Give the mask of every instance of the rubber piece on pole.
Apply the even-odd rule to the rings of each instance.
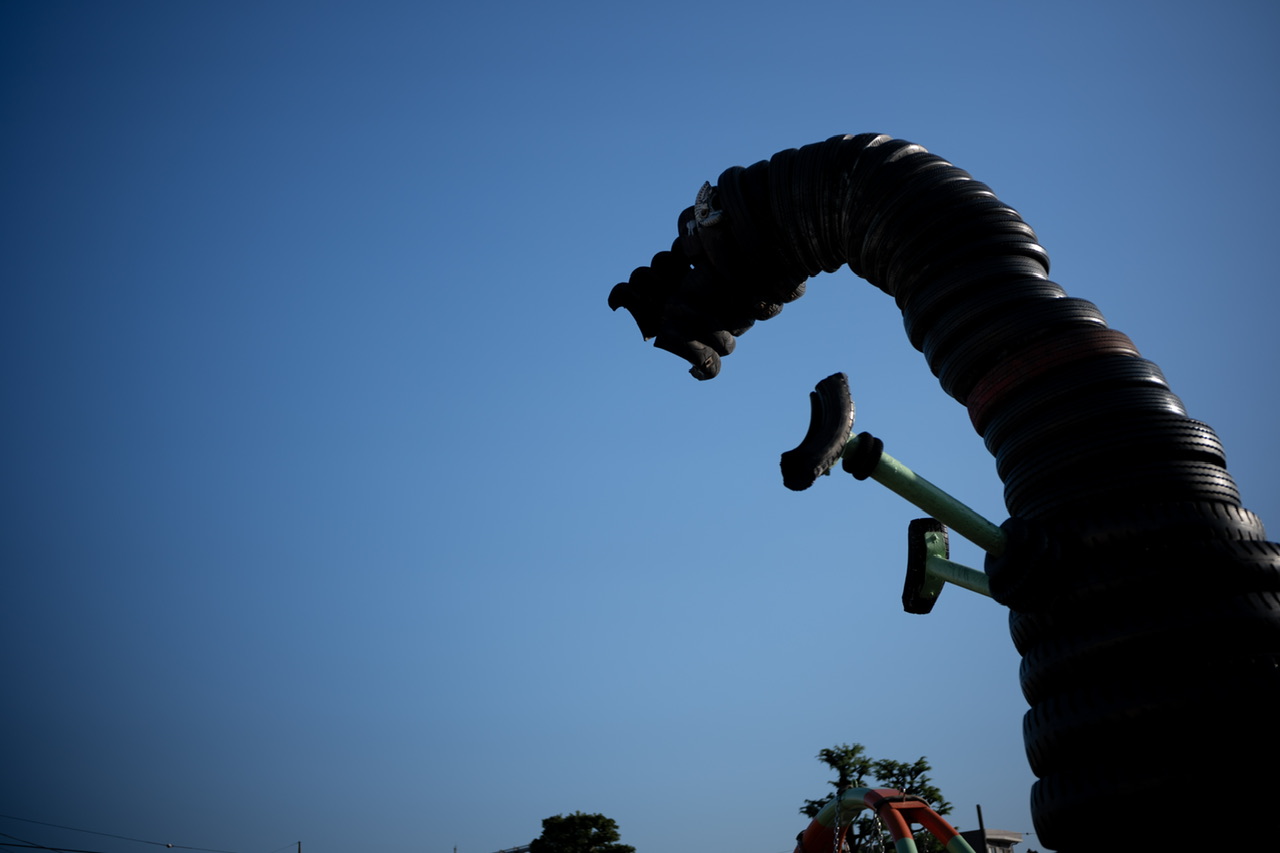
[[[851,435],[854,419],[854,410],[846,374],[836,373],[820,381],[810,395],[810,423],[806,434],[798,447],[781,454],[780,463],[784,485],[789,489],[797,491],[805,490],[830,469],[841,456]]]
[[[867,432],[862,432],[857,437],[857,441],[851,452],[844,454],[842,462],[842,469],[858,480],[865,480],[871,476],[880,462],[884,446],[883,441]]]
[[[1047,607],[1061,581],[1062,564],[1052,528],[1043,522],[1012,516],[1000,525],[1006,544],[998,557],[988,553],[984,559],[984,568],[989,580],[991,596],[996,601],[1016,611],[1035,612]]]
[[[949,557],[949,540],[947,528],[943,523],[933,518],[920,518],[910,521],[908,531],[908,553],[907,568],[902,597],[904,612],[912,614],[927,614],[931,612],[942,591],[932,597],[923,595],[924,587],[928,580],[927,561],[931,555],[925,536],[930,533],[940,534],[944,548],[942,557]]]

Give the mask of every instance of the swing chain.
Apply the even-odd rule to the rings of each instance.
[[[835,827],[835,831],[833,841],[833,853],[841,853],[841,841],[842,837],[841,820],[841,812],[843,792],[840,788],[837,788],[836,796]]]

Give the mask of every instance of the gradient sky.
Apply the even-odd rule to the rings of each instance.
[[[818,749],[856,740],[878,758],[929,758],[957,822],[1031,832],[1016,656],[1000,605],[950,588],[929,617],[900,612],[907,522],[921,513],[875,484],[834,477],[799,495],[782,488],[776,458],[803,436],[812,384],[839,369],[850,373],[860,427],[881,436],[892,454],[998,522],[1006,516],[991,456],[906,338],[892,301],[845,270],[810,282],[808,296],[745,335],[715,381],[697,384],[677,358],[644,345],[630,318],[607,310],[608,289],[672,241],[677,213],[725,168],[844,132],[882,131],[923,144],[990,185],[1036,228],[1068,293],[1092,300],[1165,372],[1193,415],[1217,428],[1248,507],[1280,525],[1278,288],[1272,265],[1277,224],[1280,8],[1270,2],[1052,2],[1045,0],[635,3],[9,2],[0,5],[0,511],[0,839],[117,853],[146,846],[43,824],[236,853],[391,851],[485,853],[529,842],[546,816],[576,810],[607,813],[640,853],[785,853],[804,824],[796,809],[828,788]],[[980,566],[978,549],[955,540],[954,558]]]

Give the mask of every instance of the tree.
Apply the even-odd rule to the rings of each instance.
[[[884,759],[875,759],[868,756],[863,745],[854,743],[821,750],[816,757],[837,773],[837,779],[829,781],[839,793],[848,788],[891,788],[921,799],[940,815],[947,815],[953,809],[927,774],[932,768],[924,756],[911,763]],[[892,841],[874,816],[863,809],[851,824],[847,836],[847,842],[851,853],[894,848]],[[923,830],[915,833],[915,842],[920,853],[941,853],[945,850],[929,832]],[[806,800],[799,812],[811,818],[815,817],[824,805],[833,798],[834,794],[820,800]]]
[[[569,815],[556,815],[542,820],[542,835],[530,843],[530,853],[636,853],[633,846],[621,844],[618,827],[615,821],[600,814],[587,814],[577,811]]]

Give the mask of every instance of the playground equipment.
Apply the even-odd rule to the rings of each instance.
[[[912,824],[921,825],[942,844],[947,853],[975,853],[972,846],[959,834],[955,828],[920,798],[905,795],[894,789],[849,788],[841,792],[824,806],[798,838],[794,853],[825,853],[842,850],[845,834],[851,821],[862,808],[872,809],[893,840],[895,853],[916,853],[917,849],[911,829]]]
[[[1024,742],[1033,773],[1032,814],[1040,842],[1065,853],[1097,849],[1097,838],[1128,831],[1128,804],[1161,802],[1190,782],[1219,786],[1261,803],[1280,800],[1276,718],[1280,716],[1280,545],[1266,541],[1262,521],[1243,508],[1220,441],[1209,426],[1190,417],[1158,368],[1088,300],[1073,298],[1048,278],[1049,260],[1030,226],[984,184],[920,146],[881,135],[839,136],[723,172],[678,216],[675,242],[610,292],[609,306],[628,308],[645,338],[687,360],[696,379],[714,378],[740,335],[803,294],[807,278],[845,266],[896,299],[911,343],[922,352],[945,392],[962,404],[997,465],[1010,518],[998,526],[964,513],[883,451],[883,443],[865,434],[848,441],[853,416],[830,386],[815,391],[810,435],[783,465],[785,485],[801,489],[841,459],[849,472],[909,493],[935,520],[913,524],[906,604],[927,613],[945,582],[965,584],[1007,606],[1025,699]],[[949,563],[945,523],[987,551],[983,572]]]

